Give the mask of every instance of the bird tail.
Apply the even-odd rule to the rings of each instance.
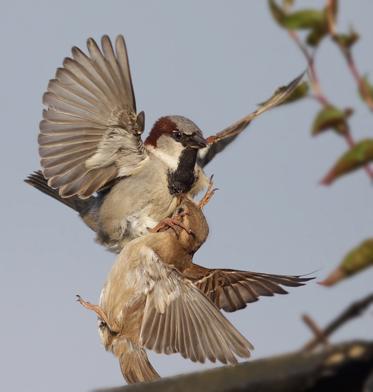
[[[161,377],[159,375],[156,371],[151,364],[144,349],[127,341],[125,342],[122,341],[120,345],[122,350],[122,352],[119,357],[120,366],[123,376],[128,384],[138,383],[143,382],[149,382],[157,380]]]
[[[94,231],[97,232],[97,223],[94,214],[91,213],[91,208],[95,202],[95,198],[92,196],[86,199],[81,199],[77,196],[74,196],[66,198],[61,197],[57,189],[52,188],[48,184],[48,180],[44,176],[40,170],[38,170],[29,175],[24,181],[35,188],[65,205],[78,212],[80,216],[87,225],[89,227]]]
[[[29,175],[24,181],[28,184],[58,201],[69,207],[80,214],[80,215],[84,215],[93,198],[84,199],[80,199],[78,196],[74,196],[66,198],[61,197],[57,189],[52,188],[48,184],[48,180],[44,176],[40,170],[38,170]]]
[[[59,194],[58,190],[50,187],[46,178],[45,178],[40,170],[38,170],[29,175],[24,181],[28,184],[58,201],[73,209],[75,211],[79,212],[76,197],[62,198]]]

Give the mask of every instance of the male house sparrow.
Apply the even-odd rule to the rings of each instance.
[[[155,380],[160,377],[147,359],[145,348],[167,354],[179,352],[183,357],[203,363],[207,359],[213,362],[217,360],[223,363],[236,363],[236,356],[249,357],[252,346],[217,309],[232,311],[245,307],[247,302],[251,302],[261,295],[273,295],[273,293],[287,293],[279,285],[300,286],[309,279],[296,276],[271,275],[231,270],[205,269],[192,263],[193,255],[206,240],[208,233],[208,226],[201,209],[214,192],[210,189],[198,206],[186,196],[182,196],[182,200],[171,218],[159,223],[153,231],[158,231],[133,240],[122,250],[111,270],[101,294],[99,305],[92,305],[78,296],[80,303],[89,309],[95,311],[101,321],[99,326],[100,336],[105,348],[118,357],[123,375],[127,382],[131,383]]]
[[[193,197],[207,185],[207,179],[202,169],[215,155],[226,147],[255,117],[284,101],[299,83],[301,76],[292,81],[288,86],[281,88],[267,101],[254,112],[217,134],[205,140],[200,129],[190,120],[181,116],[168,116],[160,118],[154,125],[144,143],[141,138],[145,123],[144,112],[137,112],[125,42],[122,36],[117,37],[114,49],[108,36],[102,36],[101,49],[91,37],[87,42],[88,56],[75,46],[72,50],[72,58],[66,58],[56,73],[55,79],[50,80],[47,91],[42,98],[47,108],[43,113],[38,141],[43,176],[37,172],[29,176],[26,182],[76,210],[87,225],[96,232],[98,242],[117,252],[130,240],[144,234],[161,220],[172,213],[176,206],[176,195],[187,192]]]

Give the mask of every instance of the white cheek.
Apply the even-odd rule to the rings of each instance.
[[[164,150],[150,146],[148,148],[151,153],[163,162],[170,168],[174,170],[176,170],[178,163],[178,155],[176,156],[171,155],[165,152]]]
[[[155,148],[151,146],[148,147],[149,151],[155,155],[155,156],[161,160],[170,168],[174,170],[176,169],[179,161],[179,158],[184,148],[182,144],[177,142],[168,136],[161,136],[157,142],[157,147]]]

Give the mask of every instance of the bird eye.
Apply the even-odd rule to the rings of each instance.
[[[178,130],[174,130],[172,133],[173,138],[178,141],[180,141],[182,138],[182,133]]]

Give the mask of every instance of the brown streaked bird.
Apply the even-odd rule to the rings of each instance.
[[[165,227],[171,227],[178,235],[178,246],[174,245],[177,253],[169,254],[168,261],[182,273],[183,277],[191,281],[197,287],[220,309],[230,312],[245,308],[247,304],[258,300],[260,296],[272,296],[276,294],[287,294],[288,292],[281,286],[294,287],[302,286],[314,277],[306,277],[299,275],[286,275],[270,274],[230,269],[205,268],[193,262],[194,255],[207,239],[209,232],[209,228],[202,210],[212,196],[214,191],[211,181],[209,187],[204,197],[198,205],[187,197],[182,197],[181,202],[174,213],[172,219],[166,219],[155,227],[152,231],[161,230]],[[154,249],[158,249],[156,243]]]
[[[77,211],[88,226],[96,232],[98,242],[118,253],[128,241],[145,234],[160,221],[173,213],[177,203],[177,194],[188,193],[192,198],[208,184],[202,168],[230,143],[255,117],[284,101],[292,92],[303,76],[298,77],[288,85],[277,90],[275,94],[255,111],[217,134],[205,140],[199,127],[192,121],[182,116],[176,115],[162,117],[154,125],[144,143],[141,138],[145,125],[145,114],[137,111],[125,42],[123,36],[117,36],[114,47],[106,34],[101,41],[101,47],[90,37],[87,42],[88,54],[73,46],[72,56],[65,59],[62,67],[58,69],[54,79],[50,80],[43,101],[46,107],[40,124],[39,149],[43,174],[36,172],[25,181]]]
[[[207,359],[213,362],[217,360],[223,363],[237,363],[237,357],[249,357],[252,346],[220,312],[219,307],[231,312],[244,307],[259,296],[285,292],[280,285],[299,286],[309,279],[293,276],[270,275],[230,270],[205,269],[192,263],[193,255],[205,241],[209,231],[207,222],[201,210],[214,191],[210,189],[198,206],[189,197],[183,197],[173,216],[156,226],[154,232],[129,242],[119,255],[110,272],[100,297],[100,305],[92,305],[78,296],[80,303],[87,308],[96,312],[101,321],[99,328],[101,339],[106,350],[113,352],[119,360],[122,373],[128,383],[151,381],[160,377],[149,361],[144,349],[148,349],[165,354],[180,353],[183,357],[203,363]]]

